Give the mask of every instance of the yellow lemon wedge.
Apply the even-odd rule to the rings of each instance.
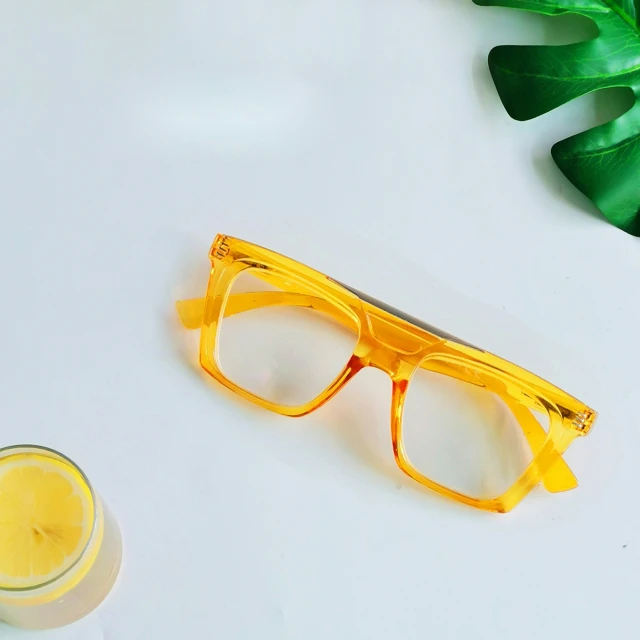
[[[70,464],[46,455],[29,453],[19,453],[0,460],[0,589],[29,589],[48,583],[64,573],[80,558],[91,536],[95,512],[95,505],[90,488],[80,472]]]

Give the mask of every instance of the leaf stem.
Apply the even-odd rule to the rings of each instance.
[[[639,25],[635,23],[629,15],[625,12],[612,0],[601,0],[602,3],[606,5],[628,24],[629,24],[636,34],[640,37],[640,29]]]

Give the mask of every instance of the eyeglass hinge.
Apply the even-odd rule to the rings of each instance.
[[[214,242],[210,254],[211,258],[223,259],[229,254],[230,248],[226,236],[219,235]]]
[[[596,418],[596,414],[592,409],[588,409],[574,415],[571,423],[571,427],[578,431],[580,435],[587,435],[589,432]]]

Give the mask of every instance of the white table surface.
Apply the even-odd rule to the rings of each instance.
[[[638,496],[639,241],[607,224],[555,168],[548,152],[554,142],[602,121],[613,107],[598,97],[586,98],[530,123],[512,122],[499,102],[485,64],[489,48],[500,43],[564,42],[584,30],[581,25],[474,6],[470,0],[49,0],[0,1],[0,268],[2,288],[1,444],[32,442],[62,450],[85,469],[122,524],[126,560],[117,587],[97,613],[68,628],[35,634],[1,627],[2,640],[287,639],[487,638],[504,639],[631,637],[637,618],[640,575]],[[171,306],[177,297],[204,292],[208,245],[218,231],[254,241],[296,258],[545,376],[601,412],[596,428],[565,455],[581,482],[577,491],[554,495],[537,490],[508,515],[489,514],[452,503],[414,485],[393,464],[388,426],[390,383],[380,371],[366,370],[323,410],[301,421],[280,418],[236,400],[199,376],[181,356]]]

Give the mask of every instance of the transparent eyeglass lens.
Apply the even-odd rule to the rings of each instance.
[[[340,308],[326,301],[317,291],[264,270],[251,269],[243,272],[235,279],[226,300],[219,329],[216,354],[221,371],[232,382],[267,401],[288,406],[301,406],[316,398],[330,386],[343,370],[354,351],[358,338],[358,328],[354,319]]]
[[[402,440],[406,455],[411,465],[417,472],[440,485],[472,498],[491,499],[501,496],[518,480],[531,463],[533,455],[525,435],[526,425],[521,425],[507,404],[497,395],[480,386],[461,381],[448,376],[421,368],[417,370],[410,382],[405,403],[402,427]],[[534,417],[548,431],[548,417],[536,413]]]

